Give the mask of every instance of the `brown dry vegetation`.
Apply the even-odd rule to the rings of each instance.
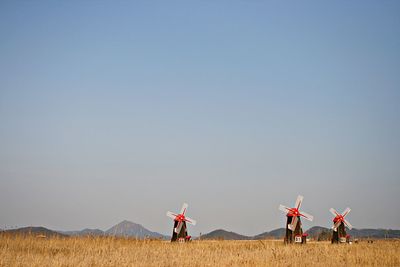
[[[140,241],[129,239],[105,237],[93,238],[88,237],[66,238],[43,238],[2,235],[0,239],[0,266],[178,266],[277,266],[303,266],[307,265],[318,266],[350,266],[355,265],[364,266],[368,265],[381,266],[400,266],[400,241],[376,241],[372,243],[362,242],[351,245],[332,245],[326,242],[311,242],[306,245],[285,245],[280,241],[194,241],[190,243],[171,243],[163,241]]]

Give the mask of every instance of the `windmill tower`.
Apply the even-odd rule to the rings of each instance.
[[[302,226],[300,217],[302,217],[310,221],[313,221],[313,216],[299,210],[301,206],[303,200],[303,196],[299,195],[297,198],[294,208],[290,208],[282,205],[279,206],[279,210],[285,212],[287,217],[286,228],[286,234],[284,240],[285,243],[306,243],[306,238],[303,234]]]
[[[338,213],[335,209],[331,208],[330,211],[335,217],[334,216],[333,223],[334,223],[332,227],[333,231],[332,240],[332,244],[335,243],[346,243],[347,241],[347,236],[345,227],[347,226],[351,231],[352,227],[352,225],[344,218],[348,215],[351,210],[350,208],[346,208],[343,212],[342,214]]]
[[[185,214],[187,210],[188,204],[184,203],[179,214],[178,214],[168,211],[166,215],[174,220],[174,225],[173,232],[171,240],[171,242],[178,241],[189,241],[191,237],[192,236],[188,236],[186,222],[187,222],[193,225],[196,225],[196,221],[192,219],[185,216]]]

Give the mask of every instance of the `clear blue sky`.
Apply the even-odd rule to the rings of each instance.
[[[154,231],[171,234],[172,222],[164,215],[167,210],[177,211],[185,200],[189,204],[188,215],[198,221],[198,225],[189,229],[195,234],[221,228],[249,235],[284,226],[284,215],[278,211],[278,204],[292,205],[298,193],[305,195],[303,210],[314,215],[316,222],[304,224],[306,228],[314,225],[331,226],[330,208],[342,209],[351,206],[349,220],[356,228],[375,227],[400,228],[400,215],[397,211],[400,196],[400,1],[271,1],[253,0],[221,1],[199,0],[195,1],[0,1],[0,228],[12,226],[41,225],[54,229],[107,228],[124,219],[140,223]]]

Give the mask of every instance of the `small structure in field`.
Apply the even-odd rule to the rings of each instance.
[[[352,227],[352,226],[345,218],[349,213],[351,210],[350,208],[346,208],[343,212],[342,214],[338,213],[335,209],[331,208],[330,211],[334,216],[332,230],[333,228],[333,233],[331,242],[332,244],[345,243],[349,243],[350,240],[350,236],[346,234],[346,225],[351,231]]]
[[[188,204],[184,203],[179,214],[178,212],[178,214],[168,211],[166,215],[174,220],[173,234],[172,235],[171,242],[176,242],[174,241],[182,242],[186,242],[191,240],[191,236],[188,235],[187,228],[187,223],[194,225],[196,224],[196,221],[190,218],[185,216],[185,214],[187,210]]]
[[[298,243],[302,244],[306,243],[307,235],[303,233],[301,220],[300,218],[302,217],[310,221],[313,221],[313,216],[304,212],[299,211],[301,205],[304,197],[300,195],[297,198],[294,208],[290,208],[280,204],[279,209],[284,212],[285,212],[287,217],[286,226],[286,232],[284,240],[285,244],[292,243]]]

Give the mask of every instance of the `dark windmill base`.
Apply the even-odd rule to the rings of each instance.
[[[289,224],[291,224],[293,217],[294,216],[287,216],[286,231],[284,242],[286,244],[298,243],[305,244],[306,242],[306,237],[307,236],[303,235],[303,230],[302,230],[300,217],[298,217],[298,222],[294,231],[290,230],[288,227]],[[297,241],[296,239],[297,236]],[[300,241],[299,239],[300,237]]]
[[[183,224],[179,233],[177,233],[176,234],[175,229],[178,225],[178,221],[174,221],[174,225],[173,232],[171,240],[171,242],[181,241],[188,241],[190,240],[190,236],[188,236],[186,222],[182,222]]]
[[[346,235],[347,237],[346,233],[345,226],[343,222],[342,221],[337,229],[337,231],[333,231],[332,240],[331,242],[332,244],[345,243],[347,242]]]

